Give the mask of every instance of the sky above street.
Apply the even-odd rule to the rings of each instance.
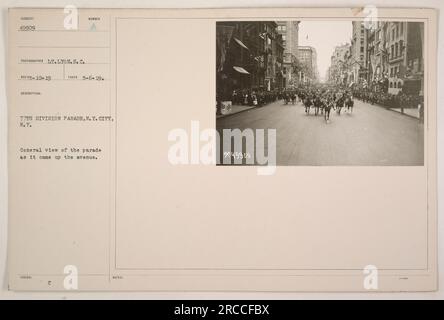
[[[299,26],[299,46],[311,46],[315,48],[317,52],[317,60],[320,79],[324,81],[327,70],[330,65],[330,59],[335,47],[345,43],[350,43],[352,35],[352,21],[329,21],[324,20],[320,21],[302,21]]]

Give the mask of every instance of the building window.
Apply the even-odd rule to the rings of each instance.
[[[360,52],[363,53],[364,52],[364,48],[362,45],[360,48]]]
[[[404,23],[400,23],[400,35],[404,34],[403,33],[403,31]]]

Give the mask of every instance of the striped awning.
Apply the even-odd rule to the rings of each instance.
[[[242,47],[247,50],[249,50],[247,46],[240,40],[234,37],[234,40]]]
[[[250,74],[248,71],[241,67],[235,66],[233,66],[233,69],[240,73],[245,74]]]

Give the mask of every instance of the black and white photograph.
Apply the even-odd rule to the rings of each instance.
[[[216,27],[216,128],[223,142],[219,160],[224,164],[264,164],[257,160],[258,141],[253,142],[259,130],[265,134],[265,151],[274,158],[278,166],[422,166],[424,162],[424,122],[427,107],[424,101],[424,23],[407,21],[319,20],[296,21],[218,21]],[[236,133],[240,135],[242,150],[227,144],[227,140],[235,140]]]

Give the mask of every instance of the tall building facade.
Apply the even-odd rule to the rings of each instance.
[[[282,36],[283,38],[284,49],[284,53],[290,53],[297,56],[298,48],[299,26],[300,21],[278,21],[277,24],[278,25],[277,30]]]
[[[351,72],[350,79],[353,83],[357,83],[367,78],[367,31],[363,22],[359,21],[352,21],[352,36],[350,52],[351,56]]]
[[[402,90],[407,93],[412,92],[414,93],[422,91],[423,84],[422,81],[424,75],[423,56],[423,23],[411,22],[395,22],[390,24],[389,29],[388,46],[389,50],[388,55],[389,84],[388,92],[395,94]]]
[[[346,84],[349,78],[351,71],[349,65],[349,60],[351,56],[351,45],[348,43],[347,43],[336,46],[333,53],[331,57],[330,66],[328,70],[327,80],[331,83],[341,85]]]
[[[277,21],[277,32],[282,36],[282,40],[284,48],[283,65],[284,87],[289,87],[297,84],[298,78],[298,70],[296,66],[298,65],[298,49],[299,25],[300,21]]]
[[[303,70],[301,75],[304,82],[317,82],[319,78],[317,63],[317,54],[315,48],[310,46],[300,46],[298,49],[298,58],[300,62],[303,67]]]
[[[229,99],[234,90],[267,90],[282,89],[283,83],[283,75],[282,70],[283,64],[284,48],[282,36],[277,31],[277,23],[273,21],[249,21],[244,22],[226,21],[216,23],[216,71],[217,93],[218,99]]]
[[[337,84],[350,86],[356,84],[373,91],[394,94],[401,92],[408,94],[422,94],[423,90],[424,66],[423,58],[424,24],[419,22],[403,22],[377,21],[367,29],[362,22],[353,21],[353,32],[351,44],[347,44],[336,47],[331,58],[331,64],[328,71],[328,80]]]
[[[368,80],[373,90],[397,94],[400,92],[418,94],[422,92],[423,88],[423,38],[424,36],[423,23],[413,22],[393,22],[381,21],[376,23],[375,28],[368,30],[368,70],[369,68]]]
[[[386,92],[388,88],[388,31],[390,28],[391,22],[383,21],[378,21],[372,25],[372,27],[367,29],[367,68],[368,70],[367,79],[369,86],[380,91]]]

